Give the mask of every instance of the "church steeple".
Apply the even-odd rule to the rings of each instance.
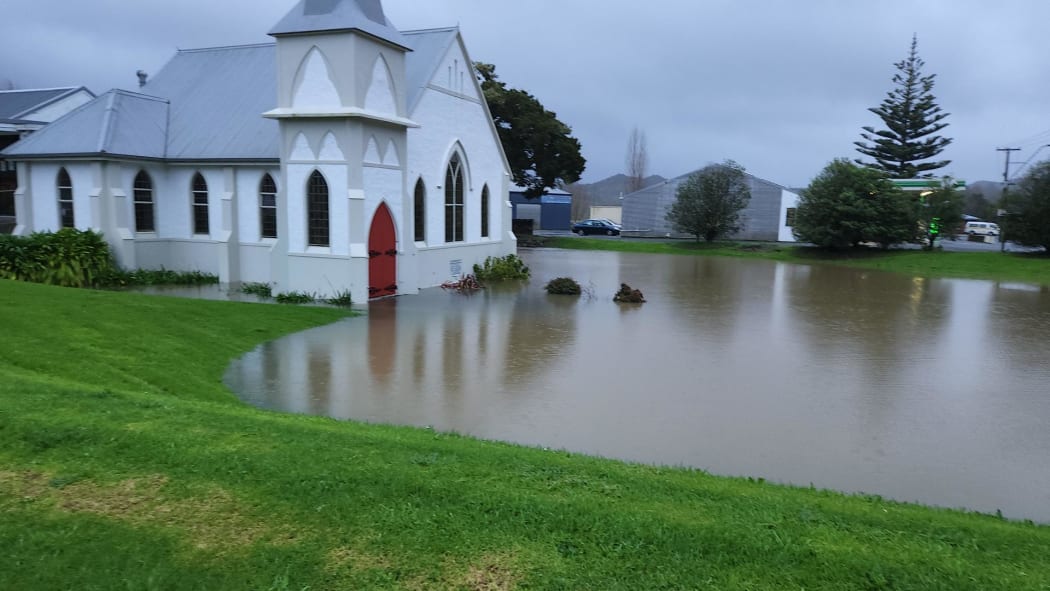
[[[358,31],[404,50],[408,49],[402,35],[387,18],[382,7],[381,0],[301,0],[268,34],[275,37],[316,33],[346,31]]]

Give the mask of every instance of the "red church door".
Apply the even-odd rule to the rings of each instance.
[[[381,204],[374,215],[370,229],[368,245],[369,255],[369,295],[370,299],[380,298],[397,294],[397,251],[395,227],[390,211],[385,204]]]

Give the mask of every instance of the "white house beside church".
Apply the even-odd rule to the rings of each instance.
[[[17,164],[16,235],[72,227],[102,231],[122,266],[204,271],[217,274],[223,282],[272,282],[275,292],[304,291],[329,295],[349,289],[354,301],[419,291],[465,273],[478,261],[515,252],[508,195],[510,170],[458,28],[400,32],[386,18],[380,0],[301,0],[270,32],[276,43],[181,51],[137,92],[113,89],[2,151],[5,158]]]

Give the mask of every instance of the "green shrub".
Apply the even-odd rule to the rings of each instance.
[[[547,284],[545,288],[548,294],[565,295],[580,295],[582,292],[581,286],[574,279],[567,277],[554,278]]]
[[[530,276],[530,270],[518,256],[510,254],[501,258],[489,257],[485,260],[483,265],[473,265],[474,274],[479,281],[527,280]]]
[[[6,235],[0,237],[0,278],[11,279],[69,287],[82,287],[104,285],[111,276],[118,272],[107,244],[100,233],[67,228],[56,232],[42,232],[23,237]]]
[[[283,304],[305,304],[317,302],[317,296],[313,294],[304,292],[292,291],[293,292],[281,293],[276,296],[276,302]]]
[[[110,286],[145,286],[168,285],[206,285],[219,283],[219,276],[198,271],[175,271],[162,268],[158,270],[139,269],[130,271],[116,270],[104,283]]]
[[[327,298],[325,299],[325,303],[333,306],[344,307],[350,307],[353,303],[350,291],[348,290],[337,291],[333,297]]]
[[[241,292],[246,294],[253,295],[263,298],[271,298],[273,297],[271,285],[267,283],[255,282],[242,283]]]

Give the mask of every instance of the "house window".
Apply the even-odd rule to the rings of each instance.
[[[194,234],[209,234],[209,223],[208,190],[207,184],[201,173],[196,173],[193,179],[192,186],[193,228]]]
[[[73,202],[73,193],[72,182],[65,168],[61,168],[57,176],[58,205],[61,228],[75,228],[75,222]]]
[[[277,213],[276,200],[277,188],[272,176],[268,173],[263,175],[259,188],[261,237],[264,238],[277,238]]]
[[[421,177],[416,183],[414,195],[414,240],[418,242],[425,241],[426,212],[425,201],[425,187]]]
[[[488,186],[486,184],[483,188],[481,198],[481,238],[489,238],[489,202],[490,198]]]
[[[144,171],[140,171],[135,177],[133,187],[133,196],[135,223],[136,232],[155,232],[153,189],[152,182],[148,174]]]
[[[460,242],[464,240],[463,232],[464,198],[464,172],[459,154],[454,154],[448,165],[445,182],[445,243]]]
[[[327,183],[319,171],[315,171],[309,176],[307,193],[308,225],[308,246],[330,247],[329,210],[329,192]]]
[[[795,223],[796,212],[796,208],[788,208],[786,211],[785,227],[793,227]]]

